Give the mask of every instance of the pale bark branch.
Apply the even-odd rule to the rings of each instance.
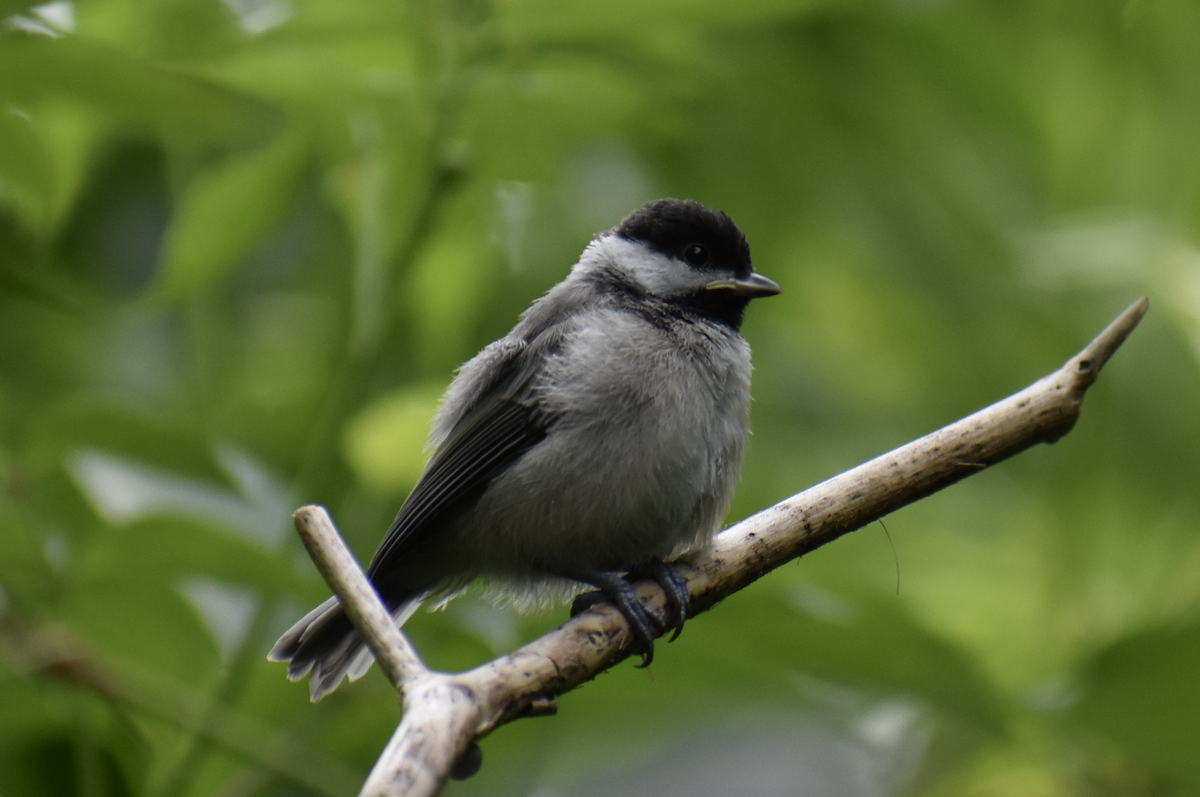
[[[363,634],[377,662],[390,682],[399,689],[429,672],[406,637],[402,634],[339,534],[327,512],[322,507],[306,506],[294,512],[294,524],[310,556],[329,586],[339,598],[343,608],[352,623]]]
[[[516,651],[463,674],[433,673],[423,666],[344,547],[323,509],[310,506],[296,512],[296,522],[318,566],[383,664],[385,673],[401,693],[404,717],[361,790],[368,797],[417,797],[436,794],[455,768],[479,753],[475,742],[508,721],[531,714],[553,712],[555,698],[637,651],[622,614],[609,604],[596,606]],[[692,615],[703,611],[780,565],[1034,445],[1057,440],[1074,426],[1084,394],[1105,363],[1137,325],[1149,305],[1144,297],[1129,307],[1082,351],[1060,369],[1014,395],[961,420],[793,496],[723,531],[710,552],[681,567],[688,579]],[[660,613],[665,610],[665,595],[655,583],[640,582],[636,592]]]

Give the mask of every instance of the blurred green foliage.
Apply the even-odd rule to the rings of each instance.
[[[327,592],[287,525],[292,507],[324,502],[365,560],[421,468],[424,427],[455,366],[507,330],[527,303],[563,276],[591,235],[653,196],[688,196],[727,210],[749,235],[756,265],[786,292],[751,308],[745,332],[756,353],[754,436],[732,517],[744,515],[1006,395],[1061,364],[1138,294],[1150,294],[1153,312],[1092,388],[1076,431],[890,517],[891,545],[876,525],[767,577],[692,623],[649,673],[624,665],[563,699],[558,718],[519,721],[485,741],[483,771],[446,794],[1184,795],[1200,792],[1200,149],[1200,5],[1179,0],[83,0],[37,5],[3,0],[0,63],[0,795],[352,795],[399,718],[394,698],[378,671],[316,705],[263,656],[276,635]],[[469,595],[407,627],[433,666],[465,669],[561,622],[566,610],[524,618]]]

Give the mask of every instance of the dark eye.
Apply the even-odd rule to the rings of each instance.
[[[682,259],[691,266],[699,268],[708,265],[710,261],[710,253],[708,247],[698,243],[693,243],[684,247],[681,252]]]

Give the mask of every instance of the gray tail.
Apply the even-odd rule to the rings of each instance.
[[[268,655],[270,661],[289,662],[288,679],[297,682],[309,674],[311,699],[314,703],[338,687],[346,676],[352,681],[364,675],[374,660],[365,640],[353,625],[343,611],[338,599],[335,595],[312,610],[288,630],[277,642]],[[393,618],[398,625],[403,625],[427,596],[421,595],[404,602],[393,610]]]

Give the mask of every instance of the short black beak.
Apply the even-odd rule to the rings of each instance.
[[[735,295],[750,298],[764,297],[779,294],[782,290],[779,285],[772,280],[756,272],[752,272],[749,276],[744,278],[724,279],[714,281],[706,284],[706,290],[718,290],[727,291]]]

